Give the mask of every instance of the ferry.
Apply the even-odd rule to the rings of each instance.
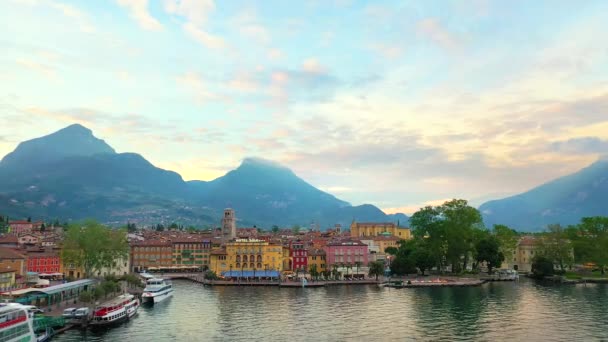
[[[95,308],[91,322],[90,321],[91,326],[106,326],[122,322],[128,320],[136,314],[139,307],[139,299],[133,295],[129,294],[124,294]]]
[[[5,342],[26,342],[24,341],[38,342],[47,341],[51,335],[49,331],[46,331],[45,333],[38,336],[35,334],[33,325],[34,313],[29,308],[32,306],[27,306],[16,303],[2,303],[0,306],[0,341]]]
[[[158,303],[172,296],[173,292],[172,284],[167,280],[159,278],[152,278],[147,280],[146,286],[143,291],[142,298],[143,303],[149,303],[151,304]]]

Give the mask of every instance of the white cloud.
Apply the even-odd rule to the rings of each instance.
[[[309,73],[320,74],[320,73],[324,73],[328,70],[323,66],[321,65],[317,59],[313,58],[309,58],[304,61],[302,65],[302,70]]]
[[[200,26],[205,23],[210,12],[212,12],[215,8],[214,0],[165,0],[165,9],[167,13],[184,17],[186,20],[194,25]]]
[[[117,3],[128,10],[130,17],[134,20],[144,29],[152,31],[159,31],[163,29],[163,27],[160,22],[149,13],[147,0],[117,0]]]
[[[192,23],[188,22],[183,25],[184,31],[191,35],[193,39],[202,44],[208,48],[213,49],[222,49],[226,47],[225,41],[220,37],[209,33],[199,28]]]

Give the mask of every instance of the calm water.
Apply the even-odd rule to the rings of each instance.
[[[523,279],[520,283],[494,283],[475,288],[411,289],[391,289],[372,286],[351,286],[310,289],[290,289],[243,287],[221,287],[207,288],[185,281],[174,281],[175,297],[153,307],[142,307],[136,318],[118,327],[98,333],[73,330],[57,337],[52,341],[207,341],[267,340],[280,341],[292,340],[329,341],[358,340],[374,341],[433,340],[478,340],[543,341],[608,340],[608,285],[544,286]]]

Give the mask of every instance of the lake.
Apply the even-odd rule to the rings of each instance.
[[[526,279],[517,282],[489,283],[480,287],[450,288],[391,289],[374,286],[341,286],[311,289],[266,287],[207,287],[187,281],[174,281],[175,293],[174,297],[153,307],[142,307],[134,319],[114,328],[100,332],[73,330],[55,337],[53,341],[186,341],[290,340],[307,341],[339,341],[358,340],[375,341],[461,340],[560,341],[608,339],[608,285],[541,285]]]

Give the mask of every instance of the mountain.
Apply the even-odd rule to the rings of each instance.
[[[296,224],[306,226],[313,222],[325,227],[337,223],[348,226],[353,219],[361,221],[397,221],[372,205],[354,206],[318,189],[301,179],[290,170],[274,162],[258,158],[246,158],[238,168],[212,181],[184,181],[179,174],[155,167],[140,155],[133,153],[118,153],[102,140],[94,137],[92,131],[80,125],[72,125],[52,134],[22,143],[0,162],[0,212],[19,217],[31,216],[49,219],[80,219],[92,217],[111,224],[122,224],[128,221],[144,223],[177,222],[186,225],[218,225],[224,208],[231,207],[236,210],[239,225],[268,227],[272,225],[289,226]],[[397,219],[404,224],[407,217],[401,214]]]
[[[498,200],[490,201],[480,206],[480,210],[484,216],[484,220],[487,226],[500,223],[522,231],[538,231],[543,229],[549,224],[557,223],[565,225],[578,223],[582,217],[602,215],[608,215],[608,160],[601,159],[591,165],[573,174],[559,178],[521,194]]]
[[[78,124],[73,124],[52,134],[20,143],[15,150],[4,157],[0,162],[0,166],[18,168],[24,167],[28,168],[37,165],[60,160],[66,157],[83,156],[92,156],[98,154],[116,154],[115,150],[103,141],[93,136],[92,131]]]

